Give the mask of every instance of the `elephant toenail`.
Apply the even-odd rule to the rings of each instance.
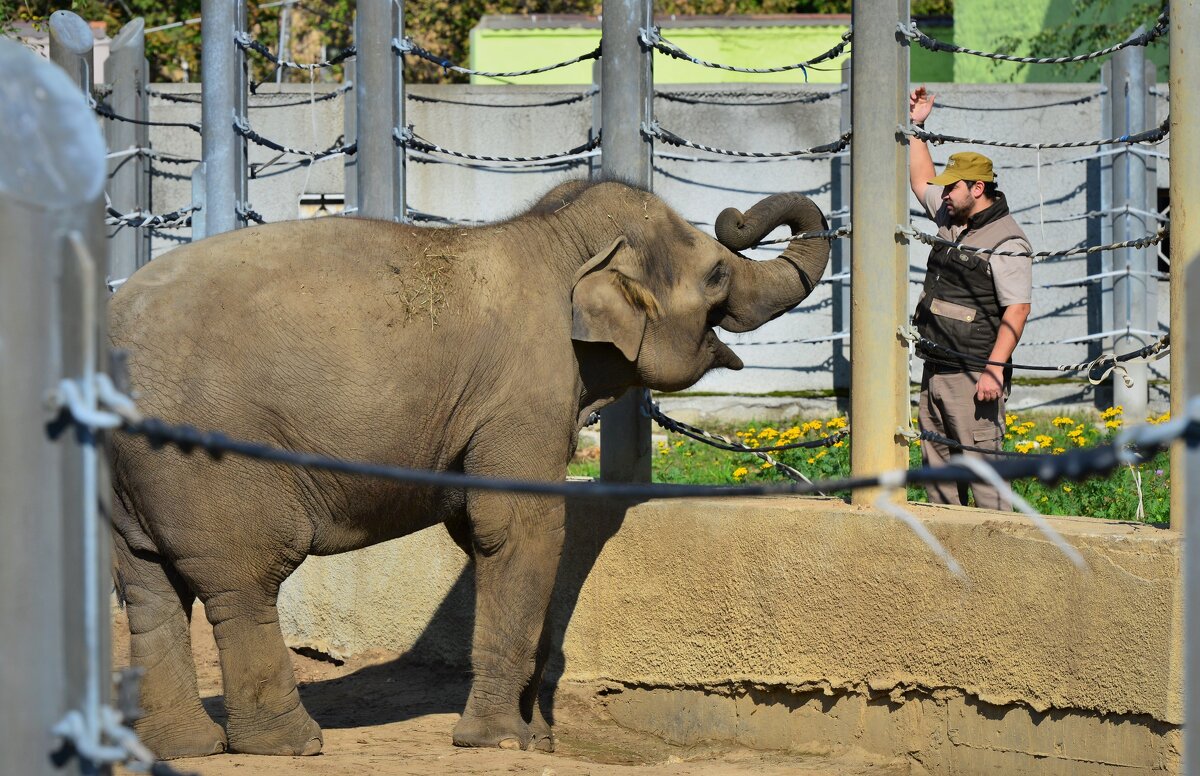
[[[306,744],[302,752],[302,756],[311,756],[319,754],[321,752],[323,743],[321,738],[312,738]]]
[[[521,750],[522,748],[519,739],[515,738],[505,738],[499,742],[499,747],[508,750]]]

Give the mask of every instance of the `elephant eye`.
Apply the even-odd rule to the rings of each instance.
[[[707,286],[711,289],[718,289],[724,284],[728,276],[729,271],[724,263],[718,263],[708,274],[705,281]]]

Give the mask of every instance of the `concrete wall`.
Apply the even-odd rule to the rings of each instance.
[[[1014,515],[914,506],[919,517],[960,562],[970,579],[959,583],[900,522],[872,511],[821,499],[780,499],[650,502],[623,511],[575,503],[568,510],[567,546],[554,601],[549,682],[563,692],[594,692],[618,722],[684,744],[716,739],[754,747],[826,752],[849,746],[911,759],[930,774],[1143,774],[1177,770],[1182,715],[1179,536],[1171,531],[1078,518],[1053,518],[1053,523],[1085,557],[1089,570],[1080,573],[1032,527]],[[309,558],[284,586],[279,607],[289,642],[344,653],[377,647],[404,652],[413,660],[466,665],[472,620],[472,571],[440,527],[384,545],[332,558]]]
[[[566,150],[585,142],[592,125],[593,98],[545,108],[535,104],[582,93],[577,87],[419,86],[410,88],[407,118],[419,136],[453,150],[496,155],[528,155]],[[813,147],[837,138],[841,96],[833,85],[712,85],[665,87],[655,106],[657,121],[679,135],[711,146],[750,151],[780,151]],[[939,103],[929,129],[953,135],[1027,142],[1077,141],[1101,138],[1098,86],[1091,84],[933,84]],[[796,190],[810,194],[826,211],[831,208],[831,160],[795,159],[750,163],[657,144],[657,151],[687,158],[657,158],[653,189],[704,230],[727,205],[744,209],[774,192]],[[832,389],[832,344],[796,344],[794,340],[831,334],[834,329],[829,283],[825,283],[796,310],[754,332],[727,336],[747,365],[743,372],[716,372],[706,377],[694,390],[748,393]],[[1069,248],[1086,240],[1086,222],[1055,223],[1054,219],[1091,210],[1086,164],[1062,162],[1088,155],[1092,149],[1032,150],[986,149],[996,162],[1001,184],[1036,250]],[[412,159],[409,165],[408,201],[416,210],[456,219],[501,219],[517,213],[547,189],[566,178],[587,176],[587,164],[549,170],[498,170]],[[329,148],[343,132],[343,99],[286,106],[309,95],[307,85],[284,85],[282,93],[267,85],[251,100],[250,125],[263,135],[298,148]],[[1087,288],[1035,288],[1032,315],[1016,359],[1035,364],[1073,363],[1088,357],[1088,347],[1034,344],[1088,334]],[[306,168],[285,157],[250,182],[250,204],[270,221],[297,217],[300,193],[342,193],[343,159],[329,159]],[[155,164],[153,210],[166,213],[190,201],[189,166]],[[1034,285],[1081,277],[1097,270],[1096,259],[1078,258],[1037,264]],[[155,127],[151,135],[155,149],[198,158],[200,137],[184,129]],[[199,105],[153,100],[151,118],[166,121],[199,121]],[[911,249],[910,296],[915,303],[928,249],[918,244]],[[197,99],[197,85],[175,84],[155,87]],[[942,164],[951,153],[973,147],[949,144],[934,148],[935,161]],[[1069,390],[1076,400],[1091,401],[1092,388],[1083,381]],[[251,146],[251,161],[266,164],[276,152]],[[1168,296],[1164,283],[1159,295],[1159,320],[1165,329]],[[1158,378],[1167,376],[1167,360],[1151,365]],[[918,229],[934,231],[928,219],[916,217]],[[1165,161],[1159,171],[1159,187],[1167,187]],[[155,253],[172,246],[166,239],[157,239]],[[1157,100],[1160,120],[1166,116],[1167,101]],[[1154,387],[1152,398],[1165,398],[1165,387]],[[872,215],[860,214],[859,225],[871,224]]]

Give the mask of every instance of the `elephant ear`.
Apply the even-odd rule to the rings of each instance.
[[[639,280],[641,273],[635,252],[621,236],[582,266],[576,274],[572,292],[572,339],[585,342],[613,343],[630,362],[637,362],[647,320],[659,316],[658,303],[652,292]]]

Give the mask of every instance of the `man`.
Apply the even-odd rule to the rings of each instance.
[[[920,428],[974,447],[999,450],[1002,446],[1006,400],[1010,385],[1011,369],[997,365],[1009,362],[1029,315],[1032,290],[1032,262],[1030,258],[966,252],[942,244],[931,249],[923,290],[913,318],[922,337],[957,351],[998,363],[986,366],[936,353],[925,359],[918,416]],[[910,186],[938,228],[938,236],[966,247],[1031,253],[1030,242],[1010,214],[1004,194],[997,189],[991,159],[976,153],[953,153],[941,175],[937,174],[926,142],[911,137],[910,156]],[[967,505],[967,484],[929,485],[928,492],[930,502]],[[919,86],[910,96],[910,120],[922,128],[933,108],[935,96]],[[989,485],[977,484],[972,487],[976,506],[1011,511],[1011,503]],[[922,451],[925,465],[941,465],[957,451],[944,444],[923,441]]]

